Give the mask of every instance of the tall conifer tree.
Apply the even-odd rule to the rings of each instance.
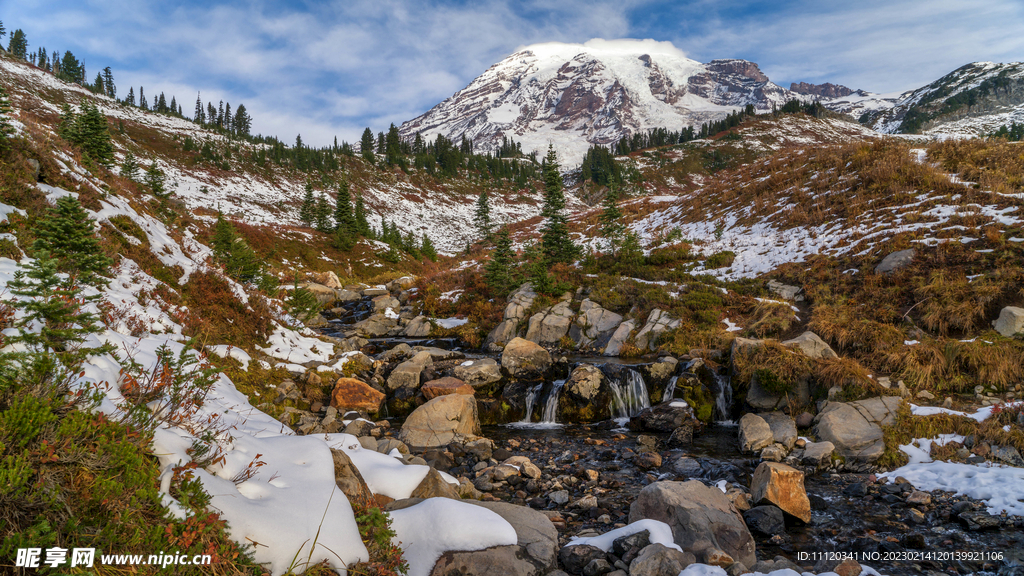
[[[541,250],[546,264],[565,263],[571,263],[578,257],[579,251],[578,247],[574,244],[569,235],[566,217],[564,213],[565,203],[562,178],[560,173],[556,153],[551,145],[545,159],[542,171],[545,188],[543,205],[541,214],[545,219],[542,228]]]

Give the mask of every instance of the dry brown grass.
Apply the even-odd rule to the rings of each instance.
[[[988,306],[1002,291],[1001,286],[993,284],[983,278],[971,283],[964,275],[954,275],[941,268],[931,273],[928,283],[916,289],[915,294],[921,301],[919,308],[920,319],[927,328],[943,336],[948,335],[951,331],[972,332],[984,325]]]
[[[736,369],[734,379],[745,386],[749,384],[754,374],[760,371],[766,371],[774,376],[780,386],[785,387],[794,385],[800,378],[810,375],[813,367],[812,361],[800,352],[796,352],[776,341],[766,340],[761,345],[741,347],[733,355],[733,363]]]

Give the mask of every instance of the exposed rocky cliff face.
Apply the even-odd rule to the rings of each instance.
[[[797,83],[791,83],[790,90],[797,93],[802,94],[827,98],[841,98],[855,93],[855,91],[845,86],[830,83],[818,84],[813,84],[802,82]]]

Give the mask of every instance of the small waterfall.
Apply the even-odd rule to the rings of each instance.
[[[541,424],[556,424],[557,411],[560,392],[566,380],[554,380],[552,389],[548,395],[542,414]]]
[[[673,398],[678,378],[678,376],[672,376],[669,381],[667,385],[663,394],[663,402],[670,402]]]
[[[617,380],[610,380],[610,386],[613,398],[610,408],[615,420],[627,419],[644,409],[650,407],[650,401],[645,382],[641,374],[635,370],[628,368],[625,384]]]
[[[529,391],[527,392],[525,401],[526,403],[524,418],[518,423],[527,424],[531,423],[533,408],[537,398],[544,384],[538,384],[535,386],[531,387]]]
[[[731,422],[730,417],[732,401],[732,390],[731,383],[728,378],[724,378],[716,372],[712,371],[717,384],[714,419],[717,422]]]

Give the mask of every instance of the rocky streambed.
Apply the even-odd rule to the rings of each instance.
[[[499,353],[458,350],[455,341],[410,335],[408,328],[418,317],[403,305],[408,287],[397,283],[381,289],[345,290],[356,296],[330,313],[323,331],[337,339],[338,358],[330,363],[350,376],[331,384],[331,399],[286,410],[281,419],[301,433],[345,432],[357,437],[363,446],[449,475],[447,482],[429,474],[412,496],[467,498],[490,506],[517,527],[521,548],[500,558],[479,552],[447,553],[436,565],[433,574],[497,574],[554,574],[675,574],[693,562],[719,566],[730,574],[784,570],[859,574],[865,565],[887,574],[1024,574],[1024,517],[988,513],[986,503],[939,491],[923,492],[902,478],[880,480],[874,463],[881,451],[881,427],[892,422],[901,399],[893,395],[856,402],[824,401],[793,415],[767,407],[732,404],[727,370],[692,357],[660,357],[636,364],[583,355],[563,359],[528,339],[512,338]],[[308,373],[279,387],[277,403],[299,400],[318,378],[315,365]],[[395,315],[391,337],[361,331],[375,316]],[[671,529],[669,541],[660,542],[656,528],[631,532],[648,520],[662,522]],[[410,502],[374,495],[383,506],[400,509]],[[810,334],[809,354],[828,347]],[[352,485],[339,471],[339,485]]]

